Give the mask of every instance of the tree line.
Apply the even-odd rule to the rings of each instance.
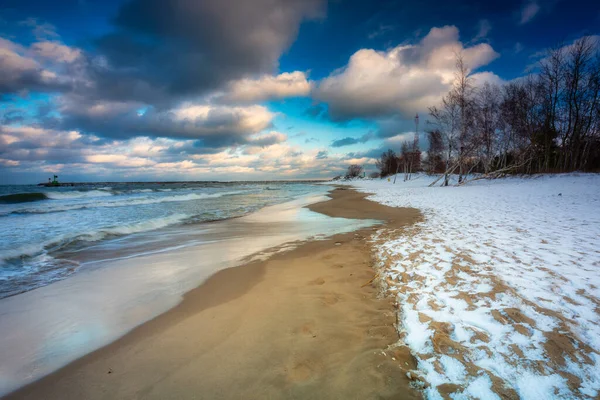
[[[483,173],[487,176],[505,173],[544,173],[600,170],[600,44],[594,37],[582,37],[570,46],[558,46],[550,50],[539,62],[537,73],[500,85],[487,82],[477,87],[461,55],[457,53],[455,78],[451,90],[443,97],[441,104],[429,108],[430,124],[426,133],[429,144],[426,157],[413,165],[430,173],[445,173],[444,184],[448,185],[448,174],[458,174],[460,183],[466,174],[473,172]],[[413,150],[407,143],[399,155],[389,149],[376,163],[382,177],[399,172],[401,164],[414,160]]]

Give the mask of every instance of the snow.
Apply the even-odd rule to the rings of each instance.
[[[431,351],[432,349],[430,344],[428,344],[430,335],[432,331],[428,329],[427,324],[420,323],[418,313],[414,312],[407,304],[403,314],[403,325],[405,328],[407,334],[405,339],[408,344],[409,342],[414,352],[423,353]]]
[[[459,361],[454,358],[444,355],[440,356],[440,362],[443,368],[445,374],[448,379],[453,383],[458,383],[464,380],[466,372],[464,365]]]
[[[399,331],[403,345],[407,345],[418,361],[419,372],[429,384],[424,393],[429,399],[442,398],[436,387],[444,383],[458,384],[462,388],[451,397],[490,399],[503,397],[497,390],[506,390],[524,399],[548,399],[591,398],[600,394],[600,174],[563,174],[559,175],[474,181],[462,186],[427,187],[436,178],[420,175],[407,183],[399,176],[396,185],[384,180],[352,181],[351,185],[371,194],[370,199],[390,206],[419,208],[424,215],[423,221],[399,231],[380,229],[374,237],[381,270],[395,283],[389,288],[399,302]]]
[[[489,377],[485,375],[482,375],[472,380],[466,389],[464,393],[465,394],[464,398],[489,399],[499,400],[501,398],[492,391],[492,383]]]

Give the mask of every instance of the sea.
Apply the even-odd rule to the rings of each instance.
[[[111,254],[118,254],[122,257],[135,256],[138,249],[146,249],[151,242],[154,253],[172,247],[173,240],[163,240],[165,228],[169,228],[170,239],[180,227],[178,246],[197,243],[190,229],[191,225],[239,217],[269,205],[285,202],[316,191],[322,193],[323,187],[311,183],[273,182],[233,183],[206,182],[171,183],[109,183],[79,184],[63,187],[46,187],[34,185],[0,186],[0,298],[16,295],[64,279],[78,271],[84,257],[86,263],[100,262],[89,255],[100,244],[106,247],[110,241]]]
[[[178,305],[187,293],[221,270],[243,265],[295,247],[306,240],[319,240],[338,234],[376,225],[380,221],[334,218],[311,211],[307,206],[325,199],[330,186],[309,182],[179,182],[175,183],[108,183],[78,184],[68,187],[0,186],[0,396],[38,379],[83,356],[118,339],[136,327]]]

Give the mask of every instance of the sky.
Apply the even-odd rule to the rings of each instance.
[[[265,180],[270,179],[323,179],[342,174],[350,164],[360,164],[372,172],[376,158],[388,147],[398,151],[403,141],[412,140],[416,130],[414,119],[419,114],[419,142],[424,149],[428,107],[437,105],[453,83],[455,54],[461,52],[477,86],[486,82],[501,84],[537,71],[535,66],[549,48],[567,45],[580,37],[600,34],[600,2],[573,0],[446,1],[274,0],[3,0],[0,4],[0,184],[38,183],[57,173],[61,181]]]

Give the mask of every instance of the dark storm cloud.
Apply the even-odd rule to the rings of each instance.
[[[225,150],[227,147],[219,147],[213,148],[205,146],[202,140],[198,140],[194,141],[189,141],[182,144],[173,145],[164,150],[164,153],[168,155],[178,156],[185,155],[194,155],[211,154],[215,154]],[[175,160],[179,160],[176,157]]]
[[[377,137],[385,139],[388,138],[393,137],[404,132],[407,132],[415,129],[415,124],[414,120],[406,119],[397,116],[383,119],[376,120],[379,128],[376,133]],[[420,115],[421,123],[420,130],[428,129],[427,120],[428,115]]]
[[[326,151],[319,151],[316,156],[315,158],[318,159],[324,159],[328,158],[328,152]]]
[[[217,147],[238,144],[245,142],[244,138],[249,132],[243,127],[236,125],[240,118],[233,112],[214,112],[213,119],[209,119],[203,122],[185,120],[181,121],[176,119],[173,114],[168,112],[164,113],[149,110],[144,116],[139,116],[133,112],[121,115],[114,119],[104,119],[86,115],[68,115],[61,122],[61,127],[65,129],[77,129],[83,132],[90,133],[117,139],[126,139],[138,136],[159,137],[165,137],[181,139],[201,139],[204,146]],[[271,125],[265,124],[265,128]]]
[[[391,149],[398,154],[401,152],[402,144],[404,143],[413,144],[414,133],[409,131],[408,132],[398,133],[392,137],[385,138],[382,144],[374,148],[371,148],[364,151],[346,153],[348,158],[377,158],[381,157],[382,153],[386,152]],[[426,133],[425,135],[422,130],[419,136],[419,148],[423,151],[427,150],[429,145]]]
[[[0,151],[0,159],[5,155],[12,160],[23,162],[43,162],[47,164],[62,164],[81,163],[86,161],[84,157],[79,149],[46,148],[21,148],[17,149],[13,149],[5,154]]]
[[[13,93],[17,93],[23,89],[46,92],[51,91],[59,91],[65,89],[67,86],[53,82],[46,82],[38,71],[25,71],[17,75],[13,75],[10,79],[6,76],[0,78],[0,96]],[[0,63],[0,70],[4,69]],[[4,98],[0,97],[0,101]]]
[[[21,95],[30,91],[45,92],[61,92],[73,89],[76,85],[83,59],[80,52],[56,42],[44,41],[34,43],[27,47],[0,36],[0,100],[11,100],[7,95],[16,94]]]
[[[20,109],[9,109],[0,114],[0,123],[4,125],[10,124],[14,124],[19,123],[25,120],[25,114],[24,110]]]
[[[374,138],[375,136],[374,132],[370,132],[358,138],[347,137],[342,139],[336,140],[332,142],[331,147],[342,147],[360,143],[364,143]]]
[[[45,70],[31,60],[23,57],[14,52],[4,49],[5,53],[0,56],[0,100],[5,100],[4,96],[10,94],[18,93],[24,90],[50,92],[66,90],[69,85],[56,79],[55,77],[49,76]],[[1,40],[0,42],[0,54],[3,50]]]
[[[198,139],[203,146],[214,148],[251,143],[249,136],[270,127],[273,116],[266,108],[208,105],[205,95],[226,87],[231,80],[259,75],[276,71],[279,58],[295,39],[302,21],[323,16],[326,0],[176,0],[167,2],[159,0],[131,0],[122,5],[114,19],[112,32],[96,39],[86,52],[66,46],[58,41],[33,43],[29,48],[0,37],[0,48],[5,54],[0,60],[0,95],[33,91],[63,93],[53,103],[41,108],[36,120],[47,129],[74,130],[106,138],[123,139],[140,136]],[[210,109],[202,115],[176,115],[182,103],[203,104]],[[4,115],[5,123],[16,122],[17,115]]]
[[[77,138],[69,137],[68,133],[44,130],[40,128],[14,128],[0,127],[0,159],[8,159],[16,161],[58,163],[70,163],[83,162],[82,150],[89,147],[92,144],[89,139],[82,136]],[[12,136],[16,141],[7,141],[3,134]]]
[[[97,65],[93,72],[100,98],[139,101],[155,103],[167,96],[189,96],[202,94],[219,87],[231,80],[246,76],[272,72],[276,69],[280,55],[291,45],[297,35],[302,20],[320,17],[324,10],[325,0],[177,0],[166,2],[162,0],[131,0],[121,7],[114,21],[116,31],[97,40],[98,51],[107,61],[106,65]]]
[[[74,130],[107,138],[120,139],[127,139],[139,136],[156,137],[165,137],[179,139],[198,139],[206,147],[217,148],[234,145],[253,143],[252,135],[272,126],[273,113],[261,106],[237,107],[202,105],[182,105],[174,109],[164,110],[146,106],[142,103],[130,102],[90,102],[86,99],[78,96],[64,96],[57,106],[61,116],[57,118],[51,117],[44,119],[44,126],[62,130]],[[273,138],[264,136],[263,140],[273,140]]]
[[[41,106],[34,120],[48,130],[75,130],[105,138],[124,139],[140,136],[197,139],[202,146],[214,149],[243,144],[264,145],[281,140],[273,136],[253,141],[250,136],[272,126],[273,115],[265,108],[211,105],[205,96],[239,78],[275,72],[281,55],[294,42],[302,21],[324,16],[326,0],[175,0],[167,2],[159,0],[130,0],[120,7],[114,20],[112,32],[94,40],[85,51],[63,45],[55,34],[50,42],[39,35],[41,23],[31,20],[29,26],[39,40],[28,47],[0,37],[0,96],[30,92],[63,93],[45,106]],[[210,108],[203,115],[179,115],[183,104],[190,103]],[[4,113],[0,119],[5,124],[18,123],[21,115]]]
[[[247,138],[245,142],[252,145],[262,147],[267,147],[275,144],[284,142],[287,138],[287,135],[277,132],[272,132],[264,134],[257,137],[251,138]]]
[[[359,143],[359,140],[355,138],[350,137],[346,137],[346,138],[336,140],[332,142],[331,147],[342,147]]]
[[[378,146],[380,147],[370,149],[363,152],[350,153],[348,154],[349,158],[364,158],[362,157],[371,158],[379,158],[382,154],[383,153],[388,150],[389,146],[382,145],[384,146]]]

